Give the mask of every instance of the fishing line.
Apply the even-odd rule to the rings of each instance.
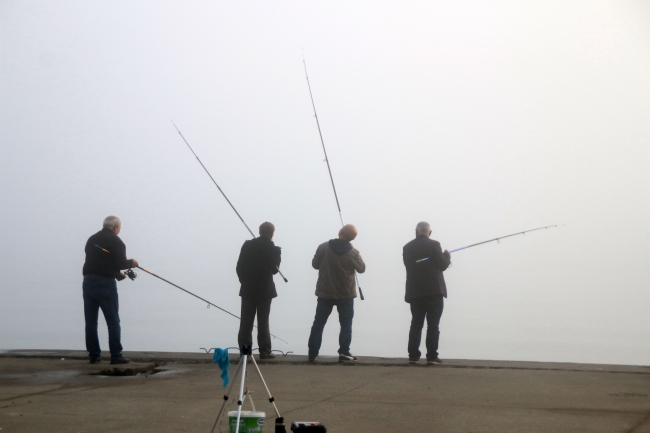
[[[327,155],[323,137],[317,114],[314,100],[307,72],[306,64],[305,59],[303,53],[303,63],[307,81],[308,87],[316,121],[320,139],[324,153],[329,175],[335,198],[339,214],[340,220],[343,227],[345,225],[341,210],[337,193],[334,182],[328,157]],[[361,301],[365,299],[359,283],[358,276],[355,271],[355,277],[357,285],[359,289],[360,297]]]
[[[213,306],[222,311],[240,320],[240,317],[209,301],[177,285],[147,269],[140,266],[135,267],[169,284],[199,299],[204,302],[209,306]],[[288,344],[286,341],[274,335],[275,334],[270,334],[272,337]],[[111,252],[97,245],[94,245],[98,248],[105,252],[110,254]],[[129,276],[133,281],[137,275],[137,273],[134,277]],[[254,325],[256,329],[258,327]]]
[[[217,183],[192,148],[181,132],[172,120],[172,123],[179,134],[183,140],[210,178],[239,218],[249,232],[253,238],[256,238],[255,234],[251,230],[242,217]],[[285,282],[288,282],[287,278],[283,274],[278,267],[278,272]]]

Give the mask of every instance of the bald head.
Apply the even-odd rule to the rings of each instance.
[[[118,234],[121,228],[121,220],[116,216],[111,215],[111,216],[106,217],[103,222],[103,228],[105,228],[111,230],[117,234]]]
[[[358,233],[356,228],[354,225],[350,224],[345,224],[339,232],[339,239],[345,240],[347,241],[351,241],[355,239]]]
[[[431,234],[431,228],[429,223],[424,221],[420,221],[416,226],[416,236],[419,235],[430,236]]]

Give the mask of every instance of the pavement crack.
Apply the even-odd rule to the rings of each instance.
[[[328,397],[311,403],[288,410],[283,412],[283,417],[285,413],[286,414],[302,409],[315,406],[324,402],[326,402],[339,397],[353,392],[363,388],[377,381],[382,380],[391,375],[395,374],[399,370],[396,370],[382,375],[354,388],[350,389]],[[401,367],[400,369],[407,368],[405,367]]]
[[[0,399],[0,402],[9,401],[15,400],[23,398],[35,396],[48,394],[49,393],[60,390],[65,386],[63,385],[62,385],[57,388],[39,392],[29,393],[11,397],[3,398]]]
[[[626,433],[634,433],[638,431],[639,431],[639,429],[645,425],[646,425],[650,424],[650,411],[647,411],[645,417],[643,418],[636,424],[630,429],[625,432]]]
[[[13,408],[33,403],[31,401],[27,401],[22,403],[5,405],[6,406],[0,406],[0,409],[11,408]]]
[[[79,388],[71,388],[65,384],[61,385],[57,388],[39,392],[23,394],[21,395],[10,397],[0,399],[0,402],[16,400],[34,396],[38,396],[45,395],[61,391],[68,389],[73,393],[103,388],[104,386],[87,387]],[[4,408],[9,407],[14,405],[0,407],[0,408]],[[70,393],[65,393],[65,395]]]

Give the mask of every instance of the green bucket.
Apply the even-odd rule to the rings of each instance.
[[[255,411],[241,411],[240,426],[239,433],[253,433],[262,432],[266,414],[265,412]],[[236,433],[237,411],[229,411],[228,414],[229,419],[230,433]]]

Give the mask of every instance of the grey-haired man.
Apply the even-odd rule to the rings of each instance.
[[[85,250],[86,257],[82,272],[84,277],[83,284],[83,290],[86,346],[89,353],[90,363],[96,363],[101,361],[101,352],[97,330],[99,309],[101,308],[107,324],[109,337],[109,348],[111,356],[111,364],[122,364],[131,362],[122,356],[121,333],[119,314],[119,305],[116,281],[125,280],[125,275],[120,271],[138,266],[137,259],[126,259],[126,247],[118,236],[121,229],[121,220],[115,216],[107,216],[104,221],[102,230],[91,236],[86,243]]]
[[[439,324],[444,305],[443,299],[448,296],[443,273],[451,264],[449,250],[442,251],[440,243],[429,238],[432,232],[429,223],[423,221],[417,224],[415,232],[417,237],[403,247],[403,261],[407,271],[405,301],[410,304],[412,316],[408,342],[409,362],[414,364],[419,361],[421,354],[419,348],[424,320],[427,319],[427,332],[426,339],[427,355],[427,364],[439,364],[443,362],[438,358]]]

